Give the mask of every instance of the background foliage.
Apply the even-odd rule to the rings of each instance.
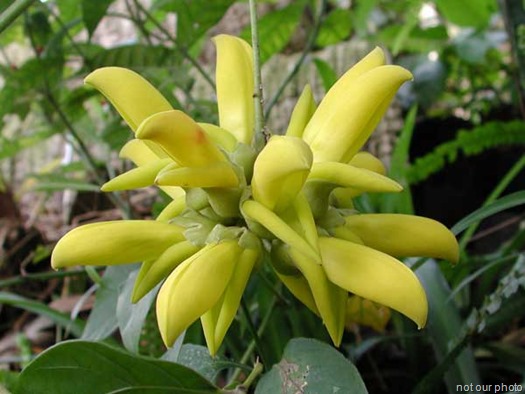
[[[419,332],[397,313],[374,330],[375,309],[362,311],[346,332],[341,349],[333,350],[320,321],[285,291],[270,271],[263,268],[251,279],[245,298],[247,309],[236,318],[218,358],[209,358],[199,327],[193,327],[170,350],[163,349],[151,307],[155,291],[135,306],[128,300],[137,267],[111,267],[105,270],[49,271],[49,255],[54,242],[71,226],[104,218],[151,216],[166,203],[147,190],[134,194],[99,194],[99,185],[127,166],[113,160],[131,133],[100,95],[82,85],[82,77],[98,67],[110,65],[132,68],[148,78],[173,104],[195,118],[212,122],[216,118],[213,88],[213,51],[208,38],[224,31],[249,39],[247,3],[230,0],[0,1],[0,76],[3,84],[0,93],[0,291],[0,387],[16,393],[80,392],[185,392],[200,393],[234,391],[240,382],[251,383],[264,365],[264,375],[251,389],[258,393],[292,392],[319,393],[332,386],[346,392],[386,392],[455,393],[459,384],[525,384],[524,318],[525,302],[524,157],[525,131],[523,102],[525,59],[523,41],[525,11],[520,1],[458,0],[259,1],[259,26],[268,122],[275,132],[281,132],[289,117],[289,109],[304,81],[312,83],[318,99],[334,83],[338,75],[375,44],[388,49],[393,61],[410,69],[416,79],[401,90],[392,117],[404,120],[404,127],[380,126],[380,145],[368,147],[389,163],[390,175],[407,187],[401,195],[362,196],[357,203],[361,211],[415,213],[437,218],[452,228],[460,241],[462,256],[458,266],[431,260],[408,261],[424,283],[430,303],[429,327]],[[53,367],[52,379],[41,371]],[[343,55],[350,47],[352,60]]]

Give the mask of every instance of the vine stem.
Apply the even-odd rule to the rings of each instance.
[[[33,4],[37,0],[15,0],[0,16],[0,34],[13,23],[19,15],[23,13],[27,8]]]
[[[256,0],[249,0],[249,6],[251,30],[251,35],[253,55],[253,62],[254,90],[253,96],[255,111],[255,133],[256,139],[262,136],[265,144],[269,140],[270,135],[265,127],[265,123],[263,105],[264,101],[262,81],[261,71],[260,52],[258,32]]]

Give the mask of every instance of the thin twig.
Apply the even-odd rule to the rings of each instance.
[[[186,48],[179,44],[179,43],[163,25],[159,23],[157,19],[151,15],[145,7],[137,1],[136,4],[140,10],[165,36],[168,40],[174,44],[176,50],[180,52],[186,60],[188,60],[202,76],[209,85],[215,90],[215,84],[209,75],[207,71],[203,69],[199,62],[198,62],[191,56]]]
[[[54,271],[16,276],[5,280],[0,280],[0,288],[6,288],[4,287],[14,286],[32,281],[46,281],[50,279],[70,277],[73,276],[82,276],[87,275],[87,272],[83,269],[79,270],[61,271]],[[105,267],[97,267],[96,270],[101,272]]]
[[[313,48],[319,32],[322,20],[323,12],[326,6],[326,0],[321,0],[319,4],[318,11],[315,19],[313,28],[308,41],[304,48],[302,53],[290,72],[286,77],[278,88],[275,94],[270,99],[266,108],[264,116],[267,120],[273,108],[277,103],[284,91],[286,87],[292,80],[298,72],[309,54]]]
[[[33,4],[37,0],[15,0],[8,8],[1,13],[0,18],[0,34],[13,23],[19,15],[21,15],[27,8]]]

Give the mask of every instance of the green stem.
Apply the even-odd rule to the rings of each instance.
[[[30,274],[17,276],[7,279],[0,281],[0,288],[4,288],[14,286],[32,281],[46,281],[50,279],[70,277],[71,276],[80,276],[87,275],[86,270],[82,269],[83,270],[59,271],[52,271],[41,273]],[[97,267],[96,270],[100,271],[104,269],[104,267]]]
[[[512,167],[494,189],[483,204],[484,207],[493,202],[501,195],[516,176],[522,171],[525,166],[525,156],[522,156]],[[461,252],[463,251],[470,240],[479,226],[479,222],[472,225],[465,231],[459,243]]]
[[[267,120],[273,108],[277,103],[284,91],[286,87],[292,80],[298,72],[309,54],[312,50],[315,44],[321,25],[323,12],[326,6],[326,0],[321,0],[319,4],[318,10],[312,31],[308,41],[301,55],[290,72],[286,77],[278,88],[275,94],[270,99],[265,111],[265,118]]]
[[[15,0],[0,16],[0,34],[13,23],[19,15],[21,15],[27,8],[33,4],[37,0]]]
[[[263,369],[263,364],[261,363],[257,360],[252,370],[249,375],[245,380],[242,385],[246,390],[250,387],[258,376],[262,373]]]
[[[278,297],[274,296],[271,301],[265,315],[261,321],[257,333],[258,339],[262,336],[269,322],[275,306],[277,302],[277,298]],[[256,347],[255,337],[250,343],[247,348],[240,360],[240,364],[246,364],[253,353]],[[230,380],[230,384],[227,386],[232,386],[237,380],[242,372],[242,368],[237,368],[234,372]]]
[[[251,27],[251,34],[253,55],[254,67],[254,90],[253,97],[255,109],[255,134],[256,138],[262,138],[265,144],[269,140],[270,134],[265,127],[265,122],[263,108],[264,99],[263,94],[261,71],[260,53],[258,32],[256,0],[249,0],[250,19]]]

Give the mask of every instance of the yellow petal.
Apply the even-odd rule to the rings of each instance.
[[[307,241],[303,238],[275,213],[256,201],[248,200],[243,203],[241,211],[248,218],[260,224],[283,242],[299,250],[303,253],[308,256],[314,261],[321,262],[318,254]]]
[[[288,207],[295,199],[297,195],[302,188],[308,176],[312,162],[312,154],[307,144],[301,139],[297,137],[281,136],[272,136],[255,161],[254,170],[251,184],[254,199],[264,205],[269,209],[278,212]]]
[[[220,127],[227,130],[233,134],[240,143],[251,144],[254,131],[254,106],[253,58],[250,46],[244,40],[228,35],[218,35],[214,39],[217,50],[216,83],[219,118]]]
[[[101,92],[112,104],[132,129],[135,132],[143,120],[156,113],[171,110],[172,106],[150,83],[137,73],[128,69],[117,67],[104,67],[94,71],[85,78],[85,84],[92,86]]]
[[[323,266],[319,265],[301,252],[291,247],[289,251],[290,256],[306,279],[311,290],[316,306],[334,344],[339,347],[344,330],[345,316],[347,293],[344,289],[338,286],[328,279]]]
[[[287,127],[286,135],[289,136],[302,137],[305,128],[312,116],[315,111],[316,106],[310,85],[306,85],[297,102],[292,113],[288,128]]]
[[[357,235],[366,245],[391,255],[401,257],[414,256],[442,258],[455,263],[459,260],[459,249],[457,241],[453,234],[442,224],[434,220],[419,216],[396,214],[360,214],[346,217],[346,223],[345,227]]]
[[[390,309],[382,305],[376,304],[369,300],[356,296],[352,296],[348,298],[346,309],[346,321],[345,325],[347,328],[353,324],[357,324],[370,327],[379,332],[383,332],[390,319],[391,315]]]
[[[112,265],[136,262],[157,258],[167,248],[173,244],[184,240],[183,228],[178,226],[155,221],[137,220],[116,221],[93,223],[78,227],[69,232],[59,240],[53,251],[51,262],[53,269],[79,265]]]
[[[405,265],[391,256],[367,247],[339,239],[320,237],[319,242],[323,263],[323,267],[330,281],[352,293],[359,296],[387,306],[402,313],[414,321],[420,328],[424,326],[427,318],[428,306],[425,292],[415,274]]]
[[[247,284],[254,266],[260,254],[259,250],[253,249],[245,249],[242,253],[232,275],[222,301],[222,306],[218,315],[215,330],[214,342],[217,349],[221,344],[227,331],[236,315],[242,296]]]
[[[181,166],[197,167],[202,166],[206,166],[218,162],[223,162],[227,160],[224,155],[208,137],[203,129],[191,118],[179,110],[174,110],[155,114],[148,118],[141,124],[139,129],[136,134],[139,139],[152,141],[160,145],[165,152],[177,163]]]
[[[315,302],[312,292],[308,283],[306,279],[302,275],[298,276],[285,275],[280,273],[276,270],[275,272],[279,278],[284,284],[289,291],[301,302],[306,306],[313,312],[319,316],[320,314]]]
[[[213,124],[207,123],[203,123],[199,122],[198,124],[206,133],[212,142],[223,149],[228,152],[233,152],[237,146],[238,142],[232,134],[226,130],[220,127]]]
[[[170,275],[160,289],[157,299],[157,316],[160,332],[166,346],[170,347],[184,330],[219,301],[231,277],[241,251],[236,241],[226,241],[221,243],[207,246],[178,266]]]
[[[322,100],[307,126],[304,132],[303,138],[308,142],[312,140],[323,126],[326,121],[333,115],[334,109],[340,102],[342,97],[346,97],[348,89],[351,89],[357,78],[369,71],[385,64],[385,55],[381,48],[377,47],[365,57],[351,68],[342,76],[338,80],[330,89]]]
[[[387,177],[366,169],[355,167],[351,165],[335,162],[321,162],[313,164],[308,180],[311,181],[325,182],[344,187],[350,187],[364,191],[373,192],[398,192],[402,190],[402,186],[393,180]]]
[[[200,248],[187,241],[182,241],[167,248],[157,259],[144,262],[142,265],[135,282],[132,297],[132,302],[136,303],[152,289],[172,272],[178,265],[197,252]]]
[[[355,167],[365,169],[384,176],[386,175],[386,169],[383,163],[377,158],[371,154],[363,151],[364,152],[359,152],[347,163]],[[352,199],[362,194],[364,190],[353,188],[335,188],[330,197],[333,205],[339,208],[344,208],[353,209],[353,204]]]
[[[159,157],[145,142],[138,139],[132,139],[125,144],[121,149],[119,155],[120,158],[127,159],[131,161],[138,166],[142,166],[154,161],[158,161]],[[167,157],[164,153],[161,157]]]
[[[135,189],[146,187],[153,185],[156,177],[160,170],[172,162],[171,158],[165,159],[158,159],[126,172],[114,178],[102,185],[101,190],[106,192]]]
[[[303,137],[309,144],[314,155],[314,161],[348,161],[359,150],[379,121],[398,88],[405,82],[412,79],[412,74],[402,67],[386,65],[375,68],[358,77],[344,93],[334,98],[335,103],[318,117],[317,113],[321,110],[321,104],[309,123]]]
[[[382,161],[370,153],[365,151],[357,152],[348,163],[349,164],[355,167],[366,169],[372,171],[381,175],[386,175],[386,169]]]
[[[185,209],[186,205],[186,197],[183,192],[183,194],[173,199],[159,214],[155,220],[162,222],[167,222],[177,216]]]
[[[160,172],[156,178],[155,183],[162,186],[198,187],[206,188],[213,187],[234,187],[238,186],[239,182],[234,170],[228,162],[221,162],[205,167],[189,167],[176,168]]]

